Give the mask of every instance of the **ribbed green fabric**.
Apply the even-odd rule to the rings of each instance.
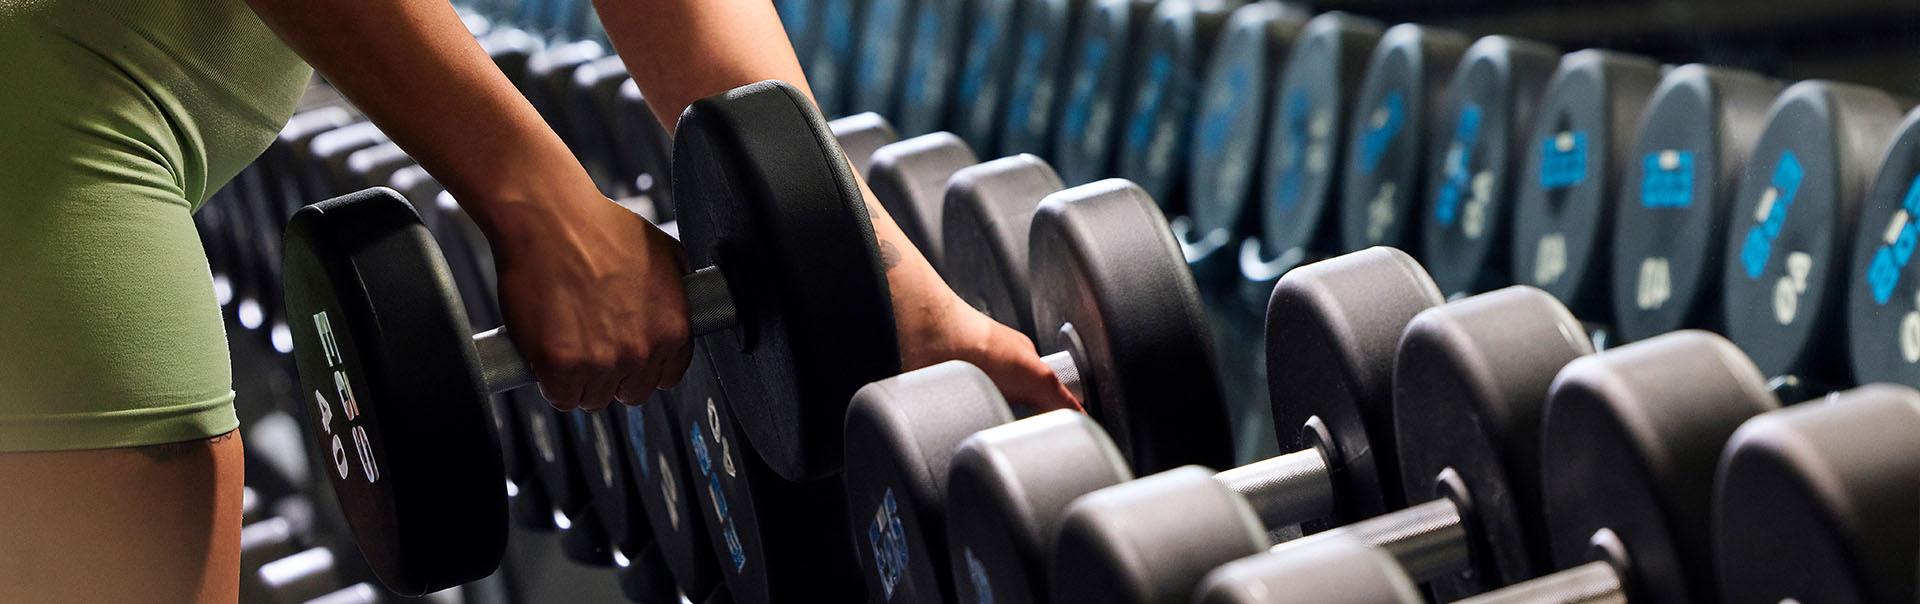
[[[240,0],[0,0],[0,451],[57,450],[134,446],[209,437],[237,428],[225,338],[203,249],[191,221],[191,212],[263,150],[292,111],[311,72]]]

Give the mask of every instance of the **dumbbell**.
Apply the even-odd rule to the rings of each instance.
[[[904,65],[899,87],[899,108],[893,118],[901,134],[915,136],[941,130],[946,126],[949,107],[955,97],[954,88],[957,73],[967,51],[971,0],[921,0],[914,4],[911,18],[912,30],[903,60]]]
[[[862,31],[856,27],[867,3],[853,0],[808,0],[818,6],[819,37],[808,54],[798,55],[805,68],[805,74],[823,115],[834,117],[845,116],[848,103],[848,87],[853,79],[852,71],[855,51],[861,41],[856,37]]]
[[[614,138],[621,86],[631,79],[622,58],[616,55],[607,55],[581,65],[572,71],[568,89],[560,100],[564,105],[568,130],[563,136],[601,190],[611,197],[620,198],[635,194],[633,178],[625,173],[615,149],[630,144],[628,140]]]
[[[1345,368],[1344,375],[1372,373],[1374,396],[1390,381],[1393,417],[1376,420],[1393,422],[1401,477],[1408,499],[1426,493],[1424,474],[1436,459],[1473,480],[1474,509],[1446,499],[1371,518],[1335,532],[1357,532],[1390,551],[1412,550],[1413,557],[1440,565],[1417,575],[1452,571],[1465,562],[1466,521],[1488,529],[1484,537],[1501,548],[1498,560],[1531,571],[1535,548],[1527,529],[1537,528],[1538,478],[1533,475],[1538,413],[1554,375],[1569,362],[1592,351],[1568,310],[1538,289],[1517,286],[1422,310],[1409,321],[1390,362],[1377,355],[1378,344],[1361,348],[1377,356],[1358,360],[1367,367]],[[1261,552],[1273,544],[1269,534],[1298,523],[1321,523],[1354,513],[1347,501],[1373,495],[1362,474],[1353,482],[1341,460],[1379,452],[1347,450],[1334,418],[1315,415],[1299,426],[1301,451],[1216,474],[1200,467],[1181,468],[1089,493],[1074,500],[1061,520],[1051,570],[1055,602],[1153,602],[1189,600],[1205,573],[1222,563]],[[1276,426],[1287,431],[1281,410],[1295,393],[1276,389]],[[1379,376],[1378,367],[1391,363],[1391,377]],[[1373,473],[1385,477],[1396,474],[1376,466]]]
[[[1265,136],[1268,149],[1259,168],[1258,234],[1241,241],[1238,247],[1238,287],[1244,308],[1257,312],[1264,308],[1276,280],[1290,268],[1340,251],[1338,213],[1335,201],[1341,190],[1340,160],[1347,137],[1348,108],[1358,97],[1367,65],[1366,57],[1379,45],[1383,25],[1373,20],[1335,12],[1323,14],[1308,21],[1291,50],[1271,98]]]
[[[1505,275],[1510,200],[1517,192],[1524,139],[1538,109],[1544,89],[1561,56],[1557,49],[1542,43],[1504,36],[1490,36],[1478,39],[1461,58],[1448,85],[1440,119],[1434,123],[1425,161],[1428,176],[1420,207],[1420,257],[1446,295],[1488,290],[1510,281]]]
[[[317,395],[321,430],[309,435],[337,462],[330,478],[353,523],[356,538],[383,582],[398,592],[416,594],[482,577],[497,566],[505,534],[497,435],[481,409],[489,393],[531,383],[531,374],[502,330],[472,336],[439,252],[409,206],[391,190],[372,190],[325,202],[297,212],[287,234],[287,289],[302,382]],[[682,117],[675,154],[700,161],[675,161],[688,263],[705,268],[686,279],[695,334],[731,333],[708,338],[711,345],[733,351],[714,366],[737,397],[756,406],[739,421],[769,465],[786,476],[818,476],[838,468],[840,420],[853,389],[879,376],[899,371],[888,295],[853,177],[821,121],[794,87],[765,81],[696,102]],[[732,197],[735,190],[756,192],[746,199]],[[409,447],[426,430],[433,436]]]
[[[838,478],[830,477],[803,482],[788,481],[767,465],[756,441],[744,433],[743,415],[758,412],[763,403],[743,398],[731,384],[715,378],[715,369],[726,361],[717,357],[739,353],[725,347],[704,345],[696,348],[694,361],[672,400],[679,436],[685,441],[689,485],[721,576],[730,601],[767,604],[797,593],[828,602],[866,601],[852,556],[851,533],[843,521],[844,495]]]
[[[1582,595],[1593,601],[1609,601],[1599,593],[1630,594],[1633,602],[1717,602],[1711,541],[1712,479],[1727,440],[1745,420],[1780,407],[1750,359],[1722,337],[1703,331],[1682,330],[1572,361],[1556,378],[1541,418],[1541,476],[1551,558],[1563,571],[1480,597],[1491,601],[1558,601],[1525,599],[1520,593]],[[1333,586],[1314,577],[1326,567],[1306,564],[1297,556],[1258,556],[1222,566],[1203,581],[1202,602],[1316,602],[1331,597]],[[1349,582],[1383,584],[1414,583],[1404,564],[1390,556],[1342,573]],[[1296,584],[1304,587],[1267,598],[1254,597],[1258,585]],[[1348,536],[1311,537],[1307,540],[1345,540]],[[1419,597],[1379,601],[1422,602]]]
[[[1078,30],[1087,0],[1025,0],[1011,34],[1016,50],[1011,54],[1006,96],[1000,117],[998,140],[1000,154],[1025,153],[1047,155],[1053,150],[1055,111],[1066,80],[1066,63],[1073,33]]]
[[[945,190],[949,179],[960,170],[978,162],[977,156],[965,142],[951,133],[937,132],[908,139],[881,147],[873,153],[866,179],[875,197],[912,243],[925,254],[931,264],[944,274],[946,270],[942,222]]]
[[[947,181],[941,209],[941,238],[945,278],[957,295],[982,312],[1032,338],[1038,336],[1032,310],[1033,291],[1028,276],[1029,228],[1042,199],[1065,187],[1050,165],[1036,156],[1023,154],[988,161],[958,170]]]
[[[901,84],[904,79],[909,38],[915,25],[914,18],[922,2],[915,0],[892,0],[869,3],[861,12],[858,24],[858,43],[850,76],[848,110],[852,112],[873,112],[885,117],[897,117],[900,113],[899,102]]]
[[[1617,52],[1591,49],[1566,54],[1550,79],[1523,148],[1525,168],[1513,203],[1510,272],[1516,281],[1539,287],[1561,299],[1586,321],[1610,324],[1611,299],[1606,276],[1615,198],[1635,182],[1624,180],[1625,166],[1633,162],[1634,132],[1662,75],[1662,67],[1650,58]]]
[[[1417,229],[1410,226],[1418,214],[1416,209],[1429,175],[1424,157],[1434,125],[1445,119],[1440,113],[1455,68],[1471,40],[1457,31],[1403,23],[1386,30],[1370,58],[1347,125],[1348,140],[1341,169],[1342,178],[1340,228],[1343,249],[1354,250],[1380,245],[1418,250]]]
[[[654,536],[637,490],[642,486],[632,481],[628,463],[632,458],[624,449],[630,436],[625,412],[588,412],[576,410],[566,414],[572,457],[577,463],[589,508],[605,531],[605,539],[614,549],[608,552],[604,562],[612,564],[619,558],[637,556],[653,542]],[[664,404],[657,393],[645,405]]]
[[[1236,8],[1222,28],[1221,37],[1201,80],[1191,125],[1191,153],[1186,158],[1186,212],[1170,224],[1197,279],[1206,289],[1216,289],[1235,266],[1231,257],[1250,228],[1257,169],[1262,165],[1263,140],[1270,111],[1270,81],[1278,80],[1288,56],[1310,15],[1296,6],[1261,1]]]
[[[282,559],[300,552],[303,547],[292,523],[281,517],[270,517],[248,523],[241,528],[239,549],[240,555],[240,587],[241,599],[251,602],[271,600],[272,596],[261,581],[258,572],[261,567],[273,561]]]
[[[629,555],[616,559],[618,583],[623,596],[630,602],[653,604],[676,604],[682,601],[679,590],[658,545],[651,543]]]
[[[776,0],[774,4],[779,19],[784,28],[797,59],[810,58],[814,45],[820,37],[821,24],[817,9],[820,3],[815,0]]]
[[[1754,73],[1691,63],[1668,72],[1649,99],[1634,138],[1633,150],[1620,168],[1624,179],[1616,194],[1611,240],[1612,316],[1616,336],[1627,342],[1687,327],[1718,328],[1722,238],[1734,200],[1735,186],[1746,168],[1749,153],[1764,124],[1766,109],[1781,88],[1778,83]]]
[[[674,212],[670,166],[672,141],[640,91],[636,82],[630,78],[622,83],[618,91],[618,105],[614,113],[613,127],[619,143],[611,146],[621,168],[621,175],[631,181],[631,189],[634,194],[646,196],[651,203],[657,220],[664,221],[674,220]]]
[[[570,92],[574,72],[581,67],[606,56],[606,49],[596,41],[573,41],[553,45],[540,50],[529,58],[527,70],[527,87],[521,91],[550,126],[564,137],[572,131],[565,100]]]
[[[323,547],[313,547],[261,565],[254,573],[264,596],[259,602],[274,604],[304,603],[337,590],[342,582],[337,570],[334,551]]]
[[[1085,406],[1115,432],[1112,438],[1073,412],[1057,412],[1014,423],[1014,412],[984,372],[962,362],[945,363],[876,382],[857,391],[846,418],[847,509],[869,594],[891,601],[975,601],[949,577],[948,537],[960,538],[944,524],[956,493],[948,483],[955,447],[974,432],[991,427],[1058,433],[1059,445],[1097,443],[1100,454],[1135,461],[1144,467],[1163,467],[1183,459],[1227,460],[1226,430],[1211,366],[1207,364],[1206,324],[1156,205],[1129,183],[1109,179],[1051,194],[1033,211],[1030,268],[1036,275],[1033,317],[1055,317],[1045,323],[1049,332],[1063,334],[1043,350],[1060,350],[1043,359]],[[1075,466],[1058,455],[1015,462]],[[1007,535],[1009,528],[1001,525],[991,532]]]
[[[1112,175],[1135,182],[1169,214],[1180,214],[1186,209],[1189,145],[1202,87],[1197,75],[1209,68],[1218,37],[1232,9],[1240,3],[1233,0],[1194,0],[1179,2],[1160,2],[1148,20],[1138,56],[1140,74],[1131,91],[1123,92],[1127,99],[1125,117],[1119,122],[1119,143]]]
[[[884,146],[899,141],[899,136],[885,118],[875,113],[860,113],[832,120],[828,124],[830,130],[843,149],[858,174],[867,175],[875,151]]]
[[[368,121],[361,121],[316,135],[310,140],[299,161],[305,168],[307,188],[316,193],[314,199],[322,199],[358,189],[349,177],[345,165],[348,157],[356,151],[390,142],[387,136],[375,123]]]
[[[1920,224],[1914,224],[1920,213],[1920,180],[1914,177],[1920,170],[1920,154],[1916,154],[1916,145],[1920,145],[1920,111],[1910,111],[1902,122],[1861,205],[1860,220],[1851,246],[1851,270],[1846,298],[1846,335],[1852,376],[1856,383],[1888,382],[1920,387],[1920,312],[1920,288],[1915,288],[1913,254],[1920,241]]]
[[[1735,203],[1724,227],[1721,308],[1727,336],[1751,355],[1763,372],[1817,391],[1846,380],[1845,343],[1829,335],[1845,328],[1841,288],[1846,283],[1847,257],[1874,171],[1898,127],[1904,105],[1884,92],[1859,86],[1811,80],[1792,85],[1775,100],[1735,193]],[[1865,227],[1884,232],[1884,223]]]
[[[416,165],[410,156],[395,143],[387,142],[354,151],[346,156],[344,164],[345,172],[340,180],[344,187],[350,190],[355,190],[378,186],[385,186],[396,172],[406,167]]]
[[[1119,125],[1127,111],[1125,92],[1140,84],[1143,75],[1132,59],[1132,50],[1142,45],[1147,20],[1157,3],[1151,0],[1093,0],[1087,7],[1074,36],[1075,44],[1068,57],[1061,106],[1057,109],[1055,143],[1049,154],[1066,184],[1078,185],[1105,178],[1114,173],[1114,161]]]
[[[376,604],[384,600],[379,589],[370,583],[361,582],[351,585],[307,601],[306,604]]]
[[[997,155],[1001,114],[1010,91],[1013,66],[1020,41],[1015,36],[1016,27],[1027,18],[1028,0],[971,0],[964,49],[952,89],[957,101],[948,105],[947,128],[985,155]]]
[[[281,222],[300,206],[314,200],[324,199],[333,195],[331,191],[319,190],[306,176],[306,169],[303,165],[305,154],[315,136],[359,121],[348,108],[339,106],[324,106],[293,115],[256,162],[264,168],[269,182],[281,189],[279,196],[285,203],[277,215]]]
[[[690,462],[692,454],[683,431],[692,418],[682,418],[679,413],[691,407],[675,400],[690,391],[704,392],[705,379],[683,380],[681,386],[662,393],[648,404],[626,407],[618,412],[625,413],[627,469],[655,538],[654,544],[678,585],[691,598],[697,599],[710,593],[719,585],[721,578],[716,555],[694,491],[711,483],[693,481]],[[695,356],[697,363],[705,363],[703,357]]]

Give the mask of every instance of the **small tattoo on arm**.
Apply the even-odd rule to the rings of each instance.
[[[883,240],[878,242],[878,248],[882,265],[884,270],[890,271],[901,263],[902,258],[901,254],[895,245],[890,241]]]

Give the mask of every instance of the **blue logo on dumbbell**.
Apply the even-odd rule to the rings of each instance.
[[[1443,170],[1444,180],[1436,202],[1435,217],[1442,226],[1452,226],[1458,218],[1464,196],[1468,193],[1471,183],[1470,165],[1473,151],[1479,140],[1482,112],[1479,105],[1469,103],[1463,107],[1458,118],[1450,147],[1445,157]]]
[[[716,516],[722,526],[723,539],[727,545],[729,561],[736,572],[742,571],[747,561],[743,546],[738,535],[737,529],[730,516],[730,511],[720,484],[720,477],[709,454],[702,428],[697,420],[690,425],[689,434],[697,465],[702,476],[707,479],[707,488]]]
[[[1900,279],[1902,269],[1908,265],[1920,240],[1920,224],[1916,224],[1915,218],[1920,216],[1920,174],[1910,184],[1901,204],[1889,222],[1883,236],[1883,243],[1875,252],[1868,268],[1868,282],[1877,305],[1886,305]]]
[[[1587,134],[1583,131],[1562,131],[1540,142],[1541,167],[1539,184],[1544,191],[1553,191],[1575,187],[1584,182],[1587,171]]]
[[[1282,170],[1280,181],[1272,193],[1272,205],[1277,212],[1289,212],[1299,201],[1311,141],[1312,102],[1305,89],[1293,89],[1286,94],[1282,108],[1283,130],[1281,148],[1276,150]]]
[[[993,595],[989,578],[984,566],[978,559],[970,548],[965,548],[963,552],[968,571],[968,577],[976,595],[975,604],[991,604],[995,601]]]
[[[1171,76],[1172,60],[1165,52],[1155,52],[1149,61],[1145,86],[1146,93],[1137,105],[1128,124],[1126,146],[1133,149],[1144,147],[1151,139],[1153,124],[1164,101],[1163,83]]]
[[[1384,96],[1379,105],[1369,117],[1367,129],[1360,135],[1361,167],[1362,174],[1371,175],[1377,168],[1391,144],[1403,127],[1405,116],[1404,98],[1401,92],[1393,91]]]
[[[627,433],[632,458],[636,460],[640,468],[642,476],[651,479],[651,461],[647,453],[644,415],[641,411],[639,406],[626,406],[625,411],[628,423]]]
[[[897,584],[906,570],[910,552],[892,488],[888,487],[885,491],[867,531],[867,539],[874,558],[875,568],[886,599],[890,599]]]
[[[1695,152],[1668,149],[1647,154],[1643,159],[1643,175],[1641,183],[1641,200],[1643,207],[1650,209],[1683,209],[1691,206],[1694,177],[1693,170]]]
[[[1789,150],[1784,152],[1776,165],[1771,178],[1771,185],[1762,192],[1755,213],[1756,224],[1750,228],[1742,247],[1740,257],[1747,276],[1755,280],[1760,278],[1771,255],[1773,244],[1779,235],[1804,178],[1804,170],[1795,153]]]

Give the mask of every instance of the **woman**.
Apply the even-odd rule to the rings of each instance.
[[[225,341],[203,252],[190,213],[262,150],[290,115],[313,66],[457,197],[486,233],[498,263],[501,302],[510,328],[555,407],[597,409],[616,399],[633,405],[677,382],[691,355],[676,243],[600,194],[568,150],[481,51],[448,3],[356,0],[0,0],[0,602],[233,602],[237,597],[241,455]],[[772,6],[765,0],[599,0],[595,7],[631,73],[669,130],[682,109],[694,100],[764,78],[805,84]],[[867,192],[877,238],[900,257],[888,270],[905,368],[958,358],[981,365],[1016,402],[1048,408],[1074,404],[1024,337],[969,308],[947,287]]]

